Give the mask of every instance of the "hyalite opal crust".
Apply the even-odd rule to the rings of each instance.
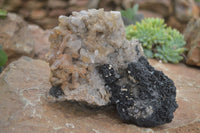
[[[127,41],[125,34],[125,29],[119,12],[105,12],[101,8],[100,10],[90,9],[92,10],[77,12],[73,12],[71,16],[68,17],[64,16],[59,16],[59,26],[54,28],[50,37],[51,47],[47,59],[50,65],[52,74],[50,79],[52,86],[49,92],[48,98],[54,101],[60,101],[67,100],[81,102],[93,106],[102,106],[110,104],[115,104],[119,114],[122,119],[136,124],[140,126],[150,127],[170,122],[173,117],[173,113],[177,107],[176,100],[176,89],[172,80],[159,71],[150,66],[143,53],[140,43],[136,40]]]

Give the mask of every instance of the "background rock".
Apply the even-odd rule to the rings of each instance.
[[[174,28],[178,29],[179,31],[183,32],[187,24],[190,20],[194,18],[198,18],[199,16],[199,11],[197,5],[196,6],[194,0],[171,0],[171,7],[170,7],[171,9],[169,17],[167,21],[167,24]]]
[[[15,59],[16,59],[23,55],[33,56],[34,54],[34,42],[29,27],[28,29],[28,24],[20,17],[15,14],[13,14],[9,13],[5,19],[0,19],[0,27],[1,25],[0,32],[0,45],[2,45],[4,51],[7,53],[9,61]]]
[[[37,58],[44,59],[46,54],[48,53],[50,44],[49,43],[48,38],[50,34],[50,30],[44,30],[42,29],[38,26],[34,25],[30,25],[20,17],[16,14],[8,13],[8,16],[4,19],[0,19],[0,45],[2,45],[4,51],[7,53],[8,57],[8,63],[12,62],[12,61],[17,59],[24,55],[27,56]]]
[[[138,12],[139,14],[143,14],[144,16],[144,18],[162,18],[163,20],[163,16],[161,14],[153,12],[146,10],[139,10]]]
[[[164,17],[170,16],[169,15],[170,12],[169,11],[171,5],[170,4],[170,0],[133,0],[134,5],[135,4],[139,4],[140,9],[142,9],[149,10],[149,11],[157,13],[163,16]],[[127,6],[124,7],[127,8]],[[132,0],[128,0],[130,1]]]
[[[80,106],[75,103],[64,102],[58,103],[48,103],[45,99],[45,93],[47,93],[49,87],[51,87],[48,78],[50,74],[50,69],[47,63],[39,60],[35,60],[25,57],[24,57],[10,64],[0,76],[0,124],[0,128],[1,132],[6,133],[8,132],[23,133],[31,132],[29,133],[42,132],[47,133],[52,132],[61,133],[65,132],[84,133],[98,133],[96,132],[105,133],[103,132],[110,133],[133,133],[131,132],[146,133],[153,132],[158,133],[191,132],[198,133],[200,129],[200,108],[199,104],[200,98],[200,81],[199,83],[200,75],[200,70],[188,67],[183,64],[164,64],[154,60],[150,60],[151,64],[157,69],[162,70],[171,78],[174,80],[177,87],[177,94],[179,107],[175,113],[175,117],[172,123],[167,124],[154,128],[143,128],[130,124],[123,123],[118,116],[114,108],[113,107],[109,107],[102,109],[90,109]]]
[[[49,37],[51,31],[49,30],[44,30],[39,27],[40,26],[34,25],[28,25],[28,27],[30,30],[30,34],[32,34],[32,38],[34,42],[34,58],[45,59],[46,55],[49,51],[50,46]]]
[[[187,56],[186,63],[190,65],[195,65],[200,67],[200,31],[199,33],[200,29],[200,18],[196,19],[194,19],[190,21],[186,28],[184,32],[184,36],[187,43],[186,47],[188,50]]]
[[[182,32],[185,27],[187,22],[193,17],[198,17],[200,11],[195,3],[194,0],[150,0],[152,1],[146,0],[122,0],[124,1],[118,0],[42,0],[44,1],[37,0],[31,1],[33,0],[28,0],[24,1],[20,0],[0,0],[0,7],[9,11],[18,13],[24,17],[28,22],[35,23],[46,29],[55,27],[58,23],[57,19],[59,15],[64,15],[68,16],[74,11],[78,11],[86,9],[90,9],[94,8],[96,9],[103,8],[107,11],[119,11],[123,9],[131,8],[135,4],[139,4],[139,10],[144,10],[150,13],[143,12],[145,17],[148,14],[159,16],[165,19],[165,20],[171,27],[178,28]]]

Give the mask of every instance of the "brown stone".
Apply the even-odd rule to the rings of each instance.
[[[99,4],[100,0],[88,0],[87,7],[89,9],[97,9]]]
[[[49,12],[49,16],[52,17],[56,17],[61,15],[65,15],[66,13],[66,9],[53,9],[53,10]]]
[[[178,21],[175,17],[176,16],[170,16],[168,20],[167,21],[167,25],[171,27],[176,29],[182,33],[186,27],[187,25],[187,23],[182,23]]]
[[[49,50],[49,43],[48,38],[50,34],[50,31],[41,29],[39,26],[33,25],[28,25],[23,19],[18,16],[14,14],[9,13],[6,19],[0,19],[0,23],[2,27],[0,29],[0,43],[7,54],[9,59],[8,61],[10,61],[8,63],[13,61],[24,55],[31,57],[37,58],[44,59]]]
[[[58,21],[57,18],[53,17],[45,17],[44,19],[36,20],[34,20],[34,23],[36,23],[42,27],[42,28],[47,29],[51,29],[57,25],[58,25]]]
[[[63,0],[48,0],[48,7],[51,8],[66,8],[67,6],[67,2]]]
[[[42,10],[33,10],[31,13],[31,17],[30,15],[31,19],[39,19],[44,18],[47,14],[47,12],[46,11],[41,9]]]
[[[141,133],[153,132],[158,133],[198,133],[200,128],[200,102],[199,104],[200,98],[200,70],[198,69],[188,67],[183,64],[164,64],[154,60],[150,60],[151,64],[157,69],[161,70],[171,78],[173,79],[177,87],[177,94],[179,107],[175,113],[175,117],[171,123],[153,128],[142,128],[131,124],[123,123],[118,116],[117,113],[113,107],[107,107],[100,109],[89,109],[74,103],[67,102],[55,103],[48,103],[45,97],[49,87],[51,87],[50,83],[48,79],[50,75],[50,69],[45,61],[35,60],[25,57],[24,57],[10,64],[0,76],[0,126],[1,132],[29,133],[41,132],[44,133],[54,132],[61,133],[65,132],[84,133],[130,133],[134,132]]]
[[[34,48],[34,44],[32,36],[28,27],[28,24],[20,17],[15,14],[8,13],[7,17],[4,19],[0,19],[0,46],[1,44],[3,48],[6,53],[7,53],[9,60],[11,59],[15,59],[23,55],[33,56]]]
[[[184,36],[186,41],[187,42],[186,47],[188,50],[186,63],[190,65],[195,65],[200,67],[200,31],[199,33],[200,29],[200,18],[196,19],[194,19],[190,21],[186,28],[184,32]]]
[[[27,1],[26,1],[22,4],[24,4],[24,8],[28,10],[36,10],[40,9],[41,11],[42,7],[44,7],[45,6],[47,2],[43,1],[35,1],[29,0]]]
[[[161,14],[149,11],[145,10],[139,10],[138,13],[144,15],[144,18],[163,18],[163,16]]]
[[[20,8],[18,13],[24,17],[25,19],[30,17],[31,11],[29,11],[25,9],[22,8],[21,10]]]
[[[16,9],[17,9],[22,5],[23,1],[21,0],[1,0],[0,4],[0,8],[2,8],[9,11],[16,11]]]
[[[200,14],[200,2],[195,1],[199,11],[199,16]]]
[[[46,54],[49,52],[50,42],[49,44],[49,39],[48,39],[50,34],[50,30],[44,30],[39,27],[40,26],[34,25],[29,25],[30,32],[32,35],[34,43],[34,58],[45,59]]]
[[[82,7],[86,7],[87,6],[88,0],[70,0],[69,3],[70,6]]]
[[[198,18],[199,16],[199,12],[198,8],[195,4],[193,0],[171,0],[171,13],[169,19],[167,20],[167,24],[172,27],[177,29],[181,32],[183,32],[186,27],[187,23],[192,19],[194,18]]]
[[[71,6],[67,9],[67,14],[72,15],[70,14],[74,11],[78,11],[76,12],[83,10],[87,9],[87,8],[83,6],[84,7]]]
[[[165,17],[169,15],[170,1],[171,0],[134,0],[133,3],[134,4],[138,4],[140,9],[148,10],[154,12],[161,14],[164,18]],[[130,2],[132,1],[130,0],[129,0]],[[127,8],[126,6],[125,8]]]
[[[173,0],[172,2],[173,14],[177,20],[181,23],[185,23],[189,22],[192,18],[198,18],[199,16],[199,12],[198,8],[195,4],[194,0]]]

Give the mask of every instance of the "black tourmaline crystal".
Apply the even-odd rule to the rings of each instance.
[[[104,80],[106,84],[104,85],[108,88],[112,95],[111,100],[112,103],[116,104],[117,111],[122,119],[135,124],[139,126],[151,127],[171,122],[173,118],[173,114],[178,106],[176,102],[176,88],[174,85],[173,81],[163,74],[163,72],[155,70],[148,62],[145,57],[141,56],[137,62],[133,62],[129,63],[127,68],[119,71],[114,70],[111,65],[105,64],[99,67],[99,72]]]
[[[64,93],[60,86],[54,86],[50,89],[49,94],[57,98],[60,96],[64,95]]]

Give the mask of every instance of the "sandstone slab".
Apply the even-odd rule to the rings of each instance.
[[[120,120],[113,107],[108,107],[100,109],[89,109],[74,103],[67,102],[55,103],[48,103],[45,99],[45,95],[51,85],[48,79],[50,75],[50,69],[47,63],[39,60],[35,60],[25,57],[24,57],[19,60],[10,64],[0,76],[0,113],[0,130],[4,133],[26,133],[28,132],[33,133],[37,132],[50,133],[61,133],[65,132],[84,133],[114,133],[112,132],[121,133],[133,133],[131,132],[146,133],[152,132],[159,133],[172,133],[176,132],[181,133],[188,133],[192,132],[197,133],[200,131],[200,91],[200,70],[189,67],[183,64],[164,64],[154,60],[150,60],[151,65],[155,67],[156,69],[164,71],[169,77],[173,79],[177,87],[177,99],[179,107],[175,113],[175,117],[172,123],[163,125],[155,128],[142,128],[131,124],[127,124]]]

